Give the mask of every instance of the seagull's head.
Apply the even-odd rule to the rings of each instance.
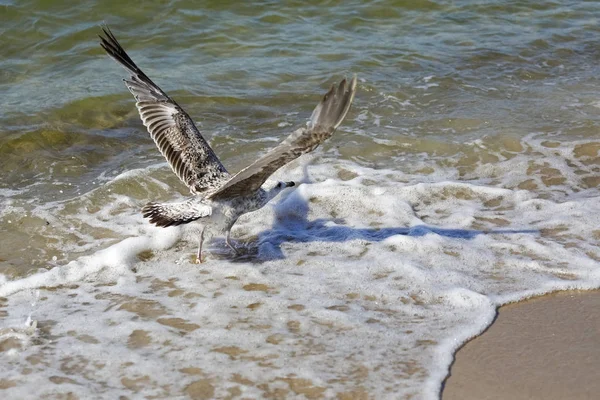
[[[288,182],[268,180],[263,184],[262,188],[266,191],[268,200],[273,198],[282,191],[286,188],[296,186],[295,182],[291,181]]]

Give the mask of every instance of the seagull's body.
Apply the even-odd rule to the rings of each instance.
[[[188,187],[193,196],[185,201],[177,203],[148,203],[142,210],[143,215],[158,226],[165,227],[183,224],[201,219],[204,223],[197,255],[197,262],[201,262],[202,243],[207,236],[226,235],[226,243],[235,251],[229,240],[230,230],[241,215],[261,208],[286,187],[295,186],[294,182],[279,182],[268,179],[274,172],[299,156],[315,149],[318,145],[331,136],[344,119],[351,105],[356,89],[356,76],[348,84],[344,78],[338,86],[332,86],[315,109],[306,127],[297,129],[275,148],[235,175],[229,174],[186,112],[139,69],[127,54],[108,28],[102,28],[106,37],[101,37],[101,45],[107,53],[131,74],[131,78],[124,80],[127,87],[134,96],[143,123],[176,174]]]

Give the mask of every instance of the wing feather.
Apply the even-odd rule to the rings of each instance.
[[[333,85],[314,110],[306,127],[295,131],[276,147],[271,150],[265,155],[235,175],[221,187],[206,197],[214,200],[222,198],[228,198],[249,193],[259,189],[269,176],[281,167],[302,155],[313,150],[332,135],[336,129],[343,121],[349,110],[356,91],[356,76],[349,82],[342,80],[338,86]]]
[[[143,123],[162,154],[167,160],[175,173],[190,189],[191,193],[200,193],[212,187],[218,182],[226,179],[229,175],[212,149],[200,133],[186,112],[139,69],[121,46],[108,27],[102,27],[105,37],[101,36],[101,45],[108,55],[124,67],[131,75],[130,79],[124,80],[127,87],[136,99],[136,105]]]

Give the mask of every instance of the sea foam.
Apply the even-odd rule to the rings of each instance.
[[[565,201],[537,198],[531,191],[452,181],[413,183],[410,177],[394,171],[361,167],[351,162],[330,161],[303,168],[294,163],[279,174],[303,183],[293,190],[286,190],[267,207],[242,217],[231,233],[242,253],[237,257],[230,254],[221,237],[212,242],[206,264],[192,264],[200,225],[161,229],[150,226],[136,211],[139,201],[110,188],[132,177],[143,180],[143,171],[118,177],[106,184],[102,195],[93,193],[77,201],[79,223],[98,229],[109,230],[122,239],[108,241],[65,264],[19,279],[1,281],[2,308],[6,313],[0,341],[12,347],[1,366],[2,376],[16,384],[5,390],[7,397],[41,397],[71,392],[81,397],[111,398],[136,395],[177,398],[198,389],[209,397],[222,398],[233,393],[254,398],[270,396],[290,398],[352,396],[436,398],[457,347],[489,326],[499,305],[556,290],[598,288],[600,283],[597,243],[600,211],[600,197],[573,196]],[[85,211],[94,195],[103,199],[99,208]],[[55,385],[33,384],[48,379]]]

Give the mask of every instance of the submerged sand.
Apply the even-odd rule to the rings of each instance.
[[[598,399],[600,391],[600,291],[571,291],[557,293],[501,307],[497,319],[486,332],[468,343],[457,352],[450,376],[446,381],[442,396],[444,400],[463,399]]]

